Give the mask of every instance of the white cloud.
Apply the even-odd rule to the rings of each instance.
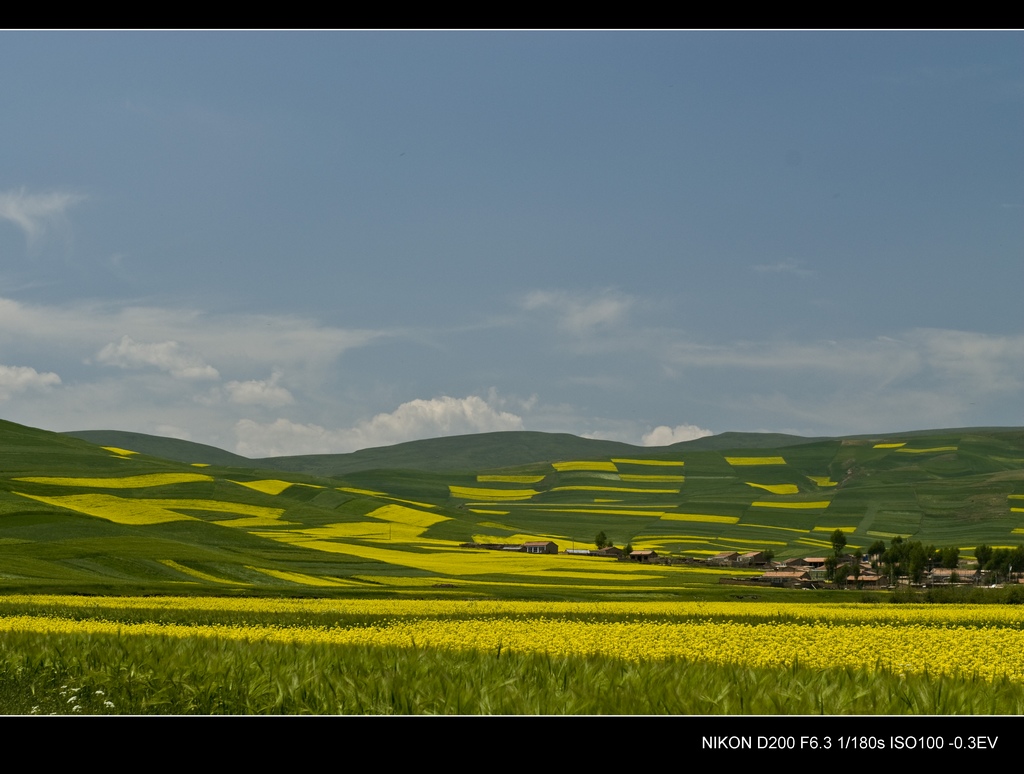
[[[234,451],[244,456],[254,458],[283,456],[305,454],[322,454],[353,450],[340,447],[336,435],[319,425],[295,423],[279,417],[274,423],[261,424],[249,419],[240,419],[235,426],[236,443]]]
[[[33,390],[43,390],[62,383],[57,373],[47,372],[41,373],[30,367],[0,365],[0,399],[9,399],[13,394]]]
[[[972,391],[989,393],[1018,390],[1024,387],[1024,336],[999,336],[960,331],[933,329],[918,329],[907,335],[908,345],[921,349],[923,361],[933,370],[946,379],[961,383]]]
[[[249,419],[241,419],[235,426],[237,453],[251,457],[278,456],[282,455],[349,452],[358,449],[389,445],[416,439],[465,434],[523,429],[522,418],[510,412],[499,411],[478,395],[459,398],[445,396],[429,400],[417,399],[402,404],[393,412],[379,414],[348,429],[330,430],[319,425],[297,423],[281,418],[271,423],[261,424]]]
[[[190,352],[177,341],[166,341],[154,343],[137,342],[125,334],[119,343],[109,343],[96,354],[99,362],[124,368],[139,368],[153,365],[177,378],[194,380],[211,379],[218,379],[220,375],[216,369],[206,363],[197,354]]]
[[[529,311],[548,309],[555,310],[559,316],[559,325],[564,329],[576,335],[582,335],[623,322],[633,302],[631,297],[608,291],[595,295],[591,295],[558,291],[544,291],[538,290],[528,293],[523,302],[523,307]]]
[[[110,340],[111,331],[125,331],[135,341],[175,342],[188,351],[201,352],[220,367],[249,371],[255,366],[286,368],[292,381],[296,371],[325,366],[347,350],[365,345],[388,334],[384,332],[333,328],[299,317],[284,315],[233,315],[206,313],[192,309],[112,305],[89,303],[43,306],[0,298],[0,344],[13,345],[28,342],[37,350],[50,345],[65,351],[77,348],[86,358]]]
[[[155,428],[155,433],[161,436],[183,440],[192,440],[191,433],[185,429],[174,425],[162,424],[158,424]]]
[[[733,368],[775,373],[777,379],[798,371],[802,380],[816,373],[821,378],[838,379],[878,388],[907,384],[915,379],[929,379],[932,387],[993,393],[1018,390],[1024,387],[1024,335],[1001,335],[937,329],[914,329],[896,337],[880,336],[876,338],[803,343],[789,341],[739,342],[723,345],[705,345],[686,340],[677,340],[661,348],[669,364],[691,368]]]
[[[713,435],[712,431],[689,424],[684,424],[674,427],[664,426],[658,426],[642,436],[642,446],[663,446]]]
[[[230,381],[225,384],[225,389],[231,402],[242,405],[260,405],[273,408],[293,404],[295,399],[288,389],[278,385],[282,375],[280,371],[274,370],[269,380]]]
[[[966,399],[940,387],[936,389],[912,389],[877,391],[844,390],[833,393],[815,393],[795,397],[777,392],[744,396],[731,407],[735,414],[746,411],[760,418],[777,417],[774,427],[779,431],[808,436],[880,432],[895,432],[901,430],[954,427],[970,424],[971,412]],[[782,417],[789,425],[789,429],[781,429]],[[791,426],[797,423],[799,427],[795,429]]]
[[[31,194],[22,189],[15,191],[0,192],[0,217],[13,222],[24,232],[27,242],[31,245],[39,239],[49,227],[63,225],[65,210],[86,198],[80,195],[66,192],[54,192],[39,194]]]
[[[445,396],[428,400],[418,399],[401,404],[394,412],[377,414],[373,419],[356,429],[372,445],[395,443],[415,438],[522,429],[523,425],[521,417],[510,412],[496,410],[483,399],[477,396],[469,396],[461,399]]]

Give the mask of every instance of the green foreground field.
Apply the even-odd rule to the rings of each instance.
[[[275,600],[225,600],[221,598],[121,598],[43,597],[0,597],[0,713],[35,714],[1018,714],[1024,710],[1024,608],[1000,606],[799,605],[791,603],[604,603]]]

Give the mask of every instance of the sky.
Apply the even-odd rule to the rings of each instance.
[[[766,431],[818,436],[950,427],[1024,425],[1024,40],[1022,32],[2,32],[0,45],[0,418],[50,430],[116,429],[184,438],[251,456],[339,452],[445,435],[525,428],[658,446],[724,431]]]

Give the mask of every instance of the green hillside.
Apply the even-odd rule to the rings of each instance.
[[[436,439],[361,452],[290,460],[262,460],[223,465],[199,456],[211,448],[168,439],[157,448],[152,436],[133,436],[137,446],[174,452],[180,460],[153,456],[130,446],[126,434],[102,436],[125,443],[100,446],[75,438],[0,421],[0,587],[8,591],[350,595],[605,597],[651,598],[708,593],[721,571],[699,566],[650,566],[593,557],[543,556],[460,548],[466,542],[515,544],[533,540],[553,540],[560,548],[589,547],[602,530],[615,544],[697,559],[725,550],[772,549],[778,557],[820,554],[829,548],[829,534],[842,528],[852,548],[899,536],[962,548],[968,556],[979,543],[1006,547],[1024,542],[1024,428],[959,429],[839,439],[800,439],[785,435],[775,446],[750,447],[759,436],[735,436],[729,448],[714,448],[722,437],[655,449],[541,433],[504,433]],[[316,473],[318,460],[331,475]]]
[[[253,465],[253,461],[241,456],[213,446],[179,439],[132,432],[101,430],[86,430],[62,434],[80,439],[99,446],[112,446],[131,449],[139,453],[187,463],[197,462],[227,466],[244,467]]]

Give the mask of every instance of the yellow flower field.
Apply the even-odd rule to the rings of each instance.
[[[662,520],[673,521],[702,522],[707,523],[723,523],[734,524],[739,522],[739,517],[715,515],[686,513],[674,513],[668,512],[661,515]]]
[[[808,476],[808,478],[820,487],[832,487],[837,486],[838,482],[832,480],[826,476]]]
[[[620,473],[620,480],[628,482],[649,482],[680,483],[684,482],[685,477],[681,475],[654,475],[634,474]]]
[[[102,488],[123,489],[144,488],[183,483],[206,482],[215,480],[211,476],[197,473],[158,473],[142,475],[108,478],[54,477],[21,477],[12,480],[24,482],[57,486],[93,488]]]
[[[497,483],[518,483],[531,484],[538,483],[544,480],[545,475],[510,475],[488,474],[479,474],[476,478],[478,483],[486,483],[490,482]]]
[[[638,493],[659,494],[678,494],[680,490],[676,489],[643,488],[631,487],[623,487],[592,485],[568,485],[564,486],[553,487],[550,491],[604,491]]]
[[[779,456],[773,456],[753,457],[725,456],[726,462],[733,466],[777,465],[785,465],[786,463],[783,457]]]
[[[195,520],[195,518],[152,505],[143,500],[121,498],[111,495],[94,494],[51,497],[14,493],[34,500],[110,521],[118,524],[144,526],[180,521]]]
[[[231,482],[269,495],[277,495],[294,485],[294,482],[290,482],[281,480],[259,480],[250,482],[238,481]]]
[[[674,460],[660,460],[640,459],[618,458],[612,458],[612,462],[616,464],[642,465],[655,466],[683,466],[685,462]]]
[[[530,499],[541,492],[531,489],[503,489],[470,487],[449,485],[449,490],[452,497],[468,500],[484,500],[488,501],[523,500]]]
[[[149,635],[302,643],[347,644],[462,650],[548,653],[553,656],[598,654],[633,661],[674,659],[786,669],[797,663],[806,668],[844,667],[888,670],[893,672],[962,675],[1024,682],[1024,611],[1014,606],[877,606],[723,602],[484,602],[396,600],[313,600],[27,597],[4,597],[5,605],[28,599],[34,605],[52,605],[87,610],[230,610],[265,615],[278,612],[374,616],[376,623],[327,627],[296,625],[187,625],[155,622],[131,623],[96,618],[77,620],[44,615],[10,615],[0,619],[0,631],[13,632]],[[324,580],[304,575],[295,582]]]
[[[123,457],[128,457],[132,455],[136,455],[137,452],[130,450],[112,446],[102,446],[103,449],[110,452],[115,455]]]
[[[799,493],[799,488],[793,484],[760,484],[752,482],[744,482],[749,486],[762,489],[774,494],[783,495]]]
[[[616,472],[617,468],[614,462],[608,461],[566,461],[552,463],[553,467],[558,471],[603,471]]]
[[[830,501],[785,502],[777,501],[755,501],[751,503],[752,507],[778,508],[789,509],[822,509],[826,508],[830,505]]]

